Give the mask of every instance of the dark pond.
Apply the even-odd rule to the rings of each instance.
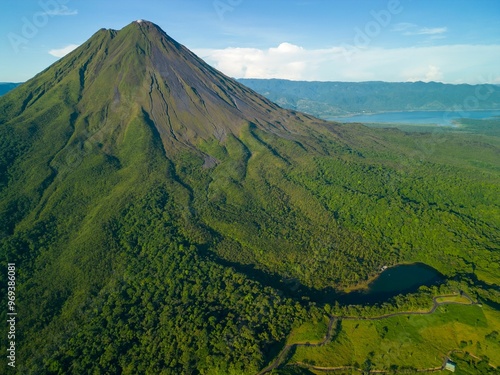
[[[435,269],[423,263],[415,263],[411,264],[398,265],[384,270],[373,282],[369,284],[367,289],[355,291],[348,293],[341,293],[332,288],[328,288],[320,290],[312,289],[300,284],[290,283],[288,286],[285,282],[280,285],[273,285],[281,290],[288,296],[298,298],[306,298],[319,304],[329,303],[330,304],[337,302],[342,305],[369,305],[382,303],[397,295],[415,292],[422,286],[431,286],[445,281],[445,277]]]
[[[422,263],[414,263],[395,266],[385,270],[369,285],[367,290],[359,291],[337,295],[337,301],[342,304],[367,304],[382,303],[395,296],[401,294],[416,292],[420,286],[430,286],[444,281],[445,279],[443,275],[433,268]]]

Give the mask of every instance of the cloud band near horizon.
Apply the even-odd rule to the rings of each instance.
[[[250,48],[197,49],[193,51],[210,64],[227,75],[237,78],[277,78],[295,80],[318,81],[384,81],[393,82],[422,81],[426,82],[433,81],[448,83],[500,83],[500,73],[498,69],[498,61],[500,61],[500,45],[462,45],[420,46],[400,48],[357,48],[353,46],[337,46],[325,49],[306,49],[290,43],[282,43],[278,46],[266,49]]]

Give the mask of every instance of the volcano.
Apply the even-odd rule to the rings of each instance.
[[[113,133],[119,137],[129,122],[138,119],[152,126],[161,139],[167,153],[181,148],[195,146],[198,141],[213,138],[223,140],[227,134],[238,134],[242,126],[250,123],[258,128],[274,132],[291,132],[298,130],[288,122],[296,123],[310,118],[302,114],[290,113],[212,68],[183,46],[172,39],[156,25],[148,21],[138,20],[119,31],[102,29],[79,48],[24,85],[17,93],[22,99],[17,106],[3,113],[3,120],[14,118],[22,113],[38,112],[55,107],[53,102],[47,102],[53,98],[61,98],[64,103],[57,103],[59,111],[70,111],[70,120],[78,130],[79,126],[96,129],[105,134]]]
[[[0,239],[2,266],[16,269],[16,304],[14,310],[23,316],[16,323],[17,370],[23,374],[256,374],[273,361],[292,329],[307,321],[320,321],[334,306],[336,293],[370,279],[385,265],[414,261],[428,262],[446,275],[458,273],[463,262],[489,258],[497,241],[498,217],[487,208],[496,205],[498,176],[491,173],[499,146],[483,138],[471,144],[456,136],[420,134],[332,123],[284,109],[214,69],[151,22],[140,20],[118,30],[101,29],[81,46],[27,82],[0,98]],[[497,272],[482,261],[481,278]],[[427,150],[446,141],[447,148]],[[459,189],[449,189],[449,181],[455,181]],[[6,357],[0,358],[0,366],[8,366]]]

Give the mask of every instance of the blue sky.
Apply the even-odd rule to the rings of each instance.
[[[147,19],[159,25],[172,37],[192,50],[212,65],[232,77],[352,81],[380,80],[389,81],[438,81],[450,83],[500,83],[500,1],[492,0],[209,0],[2,0],[0,7],[2,18],[0,25],[0,81],[25,81],[86,40],[101,27],[119,29],[137,19]]]

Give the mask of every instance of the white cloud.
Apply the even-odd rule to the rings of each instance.
[[[49,51],[49,55],[50,53],[51,55],[59,58],[63,57],[80,46],[75,44],[71,44],[59,49],[53,49]]]
[[[402,35],[410,36],[411,35],[439,35],[444,34],[448,31],[448,27],[419,27],[418,25],[411,23],[398,23],[393,26],[392,31],[402,33]]]
[[[45,14],[52,16],[69,16],[76,15],[78,14],[78,10],[74,9],[74,10],[69,9],[66,5],[61,5],[56,9],[48,11]]]
[[[440,68],[433,65],[429,65],[429,68],[427,72],[424,80],[427,81],[442,81],[443,75],[443,74]]]
[[[295,80],[356,81],[377,80],[399,82],[420,80],[425,81],[437,81],[453,83],[476,83],[493,82],[499,78],[497,65],[500,60],[500,45],[456,45],[422,46],[389,49],[372,47],[360,48],[353,46],[336,46],[325,49],[308,49],[289,43],[282,43],[276,47],[266,49],[246,48],[204,49],[194,51],[209,63],[229,76],[240,78],[279,78]]]
[[[447,27],[429,28],[423,27],[425,28],[420,29],[417,33],[421,35],[429,35],[442,34],[447,32]]]
[[[289,54],[295,53],[299,53],[303,52],[303,48],[292,44],[290,43],[285,42],[280,44],[277,48],[271,48],[269,49],[270,53],[291,53]]]
[[[441,68],[434,65],[429,65],[426,67],[419,67],[413,70],[412,75],[406,80],[410,82],[419,81],[427,82],[434,81],[438,81],[436,82],[442,81],[443,77],[443,72],[442,74]]]
[[[304,75],[306,70],[314,63],[314,57],[318,55],[316,51],[308,51],[299,46],[285,42],[275,47],[264,50],[252,48],[230,48],[215,50],[198,50],[197,53],[213,64],[220,70],[231,76],[243,77],[280,78],[299,79]]]

